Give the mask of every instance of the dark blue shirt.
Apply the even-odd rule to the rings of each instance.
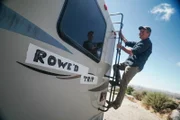
[[[127,46],[132,47],[132,50],[133,56],[129,56],[125,62],[125,64],[133,67],[139,67],[140,72],[143,68],[145,64],[148,59],[148,58],[152,52],[152,44],[149,38],[148,39],[139,41],[140,42],[134,42],[128,41],[124,44]]]

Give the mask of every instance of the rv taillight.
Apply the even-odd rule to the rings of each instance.
[[[104,4],[104,9],[107,10],[108,9],[106,4]]]

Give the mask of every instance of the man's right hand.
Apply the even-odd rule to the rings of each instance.
[[[127,40],[122,33],[121,29],[119,32],[119,37],[124,41],[122,42],[127,42]]]

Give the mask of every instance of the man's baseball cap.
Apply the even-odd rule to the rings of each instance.
[[[152,30],[151,29],[149,26],[141,26],[140,25],[139,30],[144,29],[148,31],[150,34]]]

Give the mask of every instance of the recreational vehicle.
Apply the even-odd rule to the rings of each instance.
[[[0,0],[0,51],[1,55],[0,60],[0,119],[3,120],[103,120],[103,112],[97,109],[102,108],[105,103],[108,86],[108,80],[103,77],[109,73],[112,64],[116,42],[114,29],[104,0]]]

